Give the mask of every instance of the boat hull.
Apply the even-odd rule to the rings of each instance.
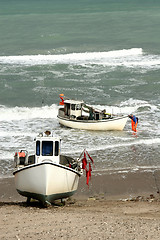
[[[112,118],[104,120],[78,120],[60,117],[61,116],[57,116],[60,124],[67,127],[72,128],[80,129],[84,130],[107,131],[120,130],[120,131],[124,129],[125,126],[128,119],[128,116],[113,118],[112,120]]]
[[[66,198],[72,195],[76,192],[78,186],[80,174],[75,170],[65,166],[56,164],[49,162],[42,162],[44,163],[35,164],[24,167],[18,170],[14,171],[15,181],[15,185],[17,190],[19,194],[28,198],[31,198],[36,199],[40,201],[44,204],[47,202],[52,203],[57,199],[61,199]]]

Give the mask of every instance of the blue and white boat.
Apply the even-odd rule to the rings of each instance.
[[[47,131],[38,135],[35,140],[35,155],[28,155],[28,152],[26,150],[22,150],[14,155],[15,169],[13,173],[15,180],[15,185],[17,190],[20,195],[27,197],[27,201],[29,202],[31,198],[39,200],[45,206],[52,203],[57,199],[62,199],[67,198],[71,196],[76,192],[78,185],[80,176],[82,175],[81,162],[70,157],[66,156],[60,154],[61,148],[61,139],[57,137],[54,137],[50,131]],[[21,153],[22,151],[23,155]]]

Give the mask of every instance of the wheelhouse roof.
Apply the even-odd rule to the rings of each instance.
[[[76,100],[65,100],[64,103],[71,104],[83,104],[84,103],[83,99],[82,101]]]
[[[52,142],[56,141],[60,141],[62,139],[58,137],[46,137],[42,136],[38,136],[34,139],[37,141],[37,140],[42,141],[54,141]]]
[[[46,135],[48,134],[46,134],[47,130],[46,132],[39,133],[39,135],[35,138],[36,142],[37,140],[44,141],[59,141],[62,139],[60,137],[53,134],[53,132],[47,131],[51,134]]]

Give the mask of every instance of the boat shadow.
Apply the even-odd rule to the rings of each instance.
[[[29,207],[32,208],[30,207],[35,208],[50,208],[54,207],[52,208],[64,207],[67,203],[67,205],[71,205],[75,203],[75,200],[74,200],[58,201],[58,200],[46,207],[47,206],[44,206],[41,202],[34,200],[36,201],[32,201],[29,203],[25,202],[27,201],[19,202],[13,202],[15,201],[7,202],[9,201],[5,202],[0,202],[0,207],[9,206],[17,206],[27,208]]]

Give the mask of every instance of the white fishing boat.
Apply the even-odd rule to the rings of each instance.
[[[110,113],[106,113],[106,110],[102,110],[96,109],[91,106],[86,104],[82,101],[72,100],[63,98],[63,95],[60,95],[61,100],[60,105],[63,105],[63,107],[61,106],[58,111],[58,115],[57,117],[60,124],[67,127],[72,128],[74,128],[86,130],[95,130],[99,131],[114,130],[123,130],[125,126],[128,119],[128,115],[117,114],[117,115]]]
[[[29,202],[31,198],[39,200],[45,206],[52,203],[57,199],[63,199],[69,197],[75,193],[77,189],[80,177],[82,173],[82,163],[79,159],[75,160],[72,158],[67,156],[61,155],[60,151],[61,149],[61,139],[52,135],[50,131],[47,131],[38,135],[35,140],[35,155],[28,155],[28,153],[25,149],[15,154],[14,158],[15,168],[13,174],[15,178],[15,185],[18,192],[20,195],[27,197],[27,201]]]

